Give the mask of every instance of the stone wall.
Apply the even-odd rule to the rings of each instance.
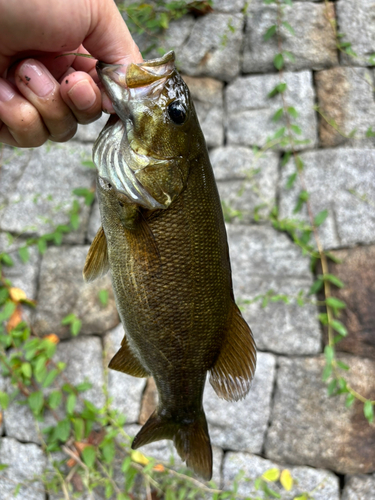
[[[287,499],[309,490],[315,500],[375,500],[375,425],[368,425],[359,402],[346,410],[344,396],[329,398],[322,376],[326,338],[318,319],[317,306],[313,303],[303,306],[272,301],[265,307],[253,298],[272,290],[294,298],[315,281],[307,258],[286,234],[274,230],[268,216],[276,203],[281,217],[307,218],[306,212],[293,213],[300,189],[298,183],[290,190],[284,186],[294,166],[281,166],[285,148],[279,144],[268,150],[269,138],[283,125],[272,118],[282,105],[281,96],[270,98],[269,93],[280,80],[272,61],[279,48],[275,38],[264,42],[264,33],[277,19],[277,7],[253,0],[245,10],[245,0],[214,0],[214,12],[196,19],[189,15],[174,23],[157,44],[176,51],[178,65],[191,90],[206,139],[222,199],[237,214],[228,225],[235,294],[254,333],[259,350],[258,365],[251,392],[244,401],[233,404],[219,400],[209,385],[203,397],[214,449],[214,479],[222,488],[230,485],[241,468],[252,480],[271,467],[288,467],[297,481]],[[304,175],[313,213],[328,209],[329,214],[319,233],[324,246],[343,262],[330,265],[330,269],[344,281],[345,288],[333,292],[348,304],[342,318],[350,335],[337,346],[341,359],[351,367],[347,375],[352,386],[366,397],[375,399],[375,195],[375,139],[370,129],[375,127],[374,71],[368,59],[375,51],[375,0],[339,0],[331,2],[300,0],[285,8],[285,19],[295,31],[294,37],[284,24],[282,31],[282,48],[294,54],[293,60],[286,58],[284,79],[288,86],[284,96],[287,105],[297,110],[296,124],[301,129],[299,149],[304,165]],[[65,145],[48,144],[32,151],[3,150],[0,191],[0,247],[14,257],[15,265],[7,271],[8,278],[39,303],[35,314],[30,315],[35,331],[43,335],[54,331],[60,338],[56,358],[67,361],[67,377],[76,383],[87,378],[94,384],[86,396],[96,404],[103,404],[103,351],[109,359],[119,346],[123,335],[108,277],[86,286],[80,277],[88,247],[100,225],[97,203],[88,208],[79,198],[81,225],[64,238],[62,247],[49,246],[43,256],[32,247],[29,261],[23,265],[16,251],[27,235],[41,235],[68,221],[73,188],[94,186],[94,172],[81,163],[90,158],[93,142],[107,119],[103,116],[97,123],[80,128],[74,139]],[[30,410],[14,401],[3,413],[0,462],[10,464],[0,477],[0,498],[12,498],[11,487],[41,471],[45,462]],[[116,408],[128,415],[126,428],[132,436],[156,403],[153,383],[110,371],[108,375],[109,392]],[[73,311],[83,322],[80,336],[72,340],[68,327],[61,325],[61,319]],[[356,57],[339,52],[330,21],[335,20],[344,40],[350,41]],[[46,499],[40,484],[35,483],[20,491],[23,499]],[[148,445],[143,451],[163,460],[170,449],[165,442]],[[238,495],[253,496],[253,483],[241,481]],[[105,307],[98,301],[98,291],[108,289],[109,301]],[[20,235],[9,248],[5,232]],[[144,36],[136,38],[143,49],[151,40]],[[0,379],[0,388],[6,388],[8,381]],[[253,148],[265,148],[261,156]]]

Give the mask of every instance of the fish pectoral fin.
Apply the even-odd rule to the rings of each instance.
[[[231,318],[224,338],[222,347],[217,360],[210,372],[210,383],[219,397],[229,401],[236,401],[244,398],[249,391],[252,379],[254,375],[256,363],[256,345],[250,328],[244,320],[240,311],[233,301]]]
[[[212,476],[212,451],[205,414],[203,410],[197,414],[193,420],[188,423],[175,421],[171,418],[158,414],[158,409],[152,414],[134,439],[131,447],[135,449],[152,442],[167,439],[172,439],[179,455],[195,473],[199,475],[206,480],[210,480]]]
[[[149,374],[145,369],[140,362],[132,352],[128,343],[126,337],[124,337],[121,347],[111,360],[109,364],[109,368],[137,377],[141,378],[150,376]]]
[[[86,259],[85,265],[83,271],[83,277],[86,282],[90,282],[95,280],[97,278],[103,276],[108,272],[109,268],[108,253],[106,237],[104,232],[103,227],[100,227],[89,249]]]

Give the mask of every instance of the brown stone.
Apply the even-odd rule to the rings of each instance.
[[[375,359],[375,246],[366,246],[332,252],[334,256],[341,260],[341,263],[329,262],[329,271],[341,279],[345,286],[341,289],[332,286],[332,294],[346,303],[347,307],[343,311],[340,318],[348,330],[348,335],[335,346],[337,350]]]
[[[154,379],[150,377],[147,382],[147,385],[144,392],[141,405],[141,410],[139,418],[139,424],[144,425],[156,407],[158,398],[157,390]]]
[[[317,72],[315,78],[318,103],[320,116],[319,127],[320,142],[323,147],[333,147],[348,142],[352,144],[357,141],[364,141],[370,145],[374,142],[372,138],[366,138],[366,132],[373,125],[375,116],[375,105],[373,97],[372,76],[369,70],[364,68],[335,67],[330,69]]]

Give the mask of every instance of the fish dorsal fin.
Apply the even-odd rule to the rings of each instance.
[[[109,364],[109,368],[137,377],[141,378],[150,376],[149,374],[142,365],[141,363],[132,352],[126,337],[126,335],[122,341],[122,345],[118,352],[114,355]]]
[[[83,271],[83,277],[86,282],[90,282],[95,280],[97,278],[103,276],[108,272],[109,268],[108,253],[106,237],[104,232],[103,227],[100,227],[89,249],[86,259],[85,265]]]
[[[244,398],[249,391],[252,379],[254,375],[256,363],[256,349],[255,342],[249,327],[243,318],[236,304],[233,301],[231,318],[227,328],[219,356],[215,364],[211,370],[210,379],[210,383],[219,397],[229,401],[236,401]]]

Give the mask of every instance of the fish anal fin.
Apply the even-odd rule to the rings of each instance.
[[[233,302],[230,318],[219,355],[214,366],[210,371],[210,383],[219,397],[229,401],[236,401],[244,398],[249,391],[252,379],[254,375],[256,363],[256,345],[250,328],[242,317],[241,313],[235,303]]]
[[[187,423],[174,421],[170,418],[158,414],[158,410],[155,410],[148,420],[133,440],[132,448],[135,449],[152,442],[164,439],[172,439],[179,455],[194,472],[206,480],[210,480],[212,476],[212,450],[205,415],[203,411],[199,412],[195,419]]]
[[[83,277],[86,282],[90,282],[95,280],[97,278],[103,276],[108,272],[109,268],[108,253],[106,237],[104,232],[103,227],[100,227],[89,249],[86,259],[85,265],[83,271]]]
[[[109,368],[118,371],[137,377],[141,378],[150,376],[149,374],[145,369],[140,362],[132,352],[128,343],[126,337],[124,337],[121,347],[111,360],[109,364]]]

